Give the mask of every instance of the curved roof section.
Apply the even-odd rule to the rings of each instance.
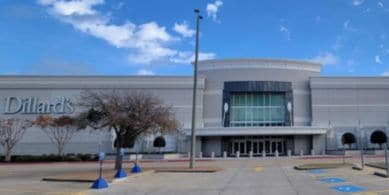
[[[277,69],[298,70],[307,71],[320,72],[321,67],[322,65],[320,63],[308,61],[299,60],[283,59],[257,58],[243,58],[241,59],[225,59],[205,60],[199,61],[198,71],[203,71],[214,70],[237,69]]]

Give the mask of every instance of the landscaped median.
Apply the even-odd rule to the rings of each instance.
[[[295,166],[294,168],[297,170],[303,170],[320,169],[330,169],[337,168],[348,167],[352,167],[355,165],[351,163],[307,163],[309,164],[304,164]]]

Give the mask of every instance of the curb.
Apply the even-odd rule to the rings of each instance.
[[[69,179],[51,178],[43,178],[40,180],[50,182],[68,182],[85,183],[92,183],[96,180],[82,179]],[[154,173],[156,171],[152,170],[146,170],[146,171],[136,174],[131,174],[126,177],[122,178],[115,178],[110,182],[107,183],[113,184],[114,183],[121,182],[129,178],[137,177],[138,176],[142,176],[148,174]]]
[[[42,178],[42,181],[55,182],[70,182],[85,183],[93,183],[94,181],[95,180],[81,179],[65,179],[49,178]]]

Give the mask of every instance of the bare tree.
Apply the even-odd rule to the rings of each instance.
[[[178,128],[178,124],[170,107],[163,105],[163,102],[158,98],[150,94],[142,91],[113,90],[111,91],[100,92],[90,91],[84,91],[80,98],[79,104],[87,110],[79,115],[80,121],[85,121],[80,125],[86,125],[96,129],[101,129],[105,128],[109,130],[114,130],[116,137],[115,143],[116,151],[115,169],[121,169],[122,159],[120,155],[120,148],[127,147],[132,148],[136,140],[141,136],[149,135],[155,133],[169,133],[176,132]]]
[[[37,118],[35,122],[36,125],[42,128],[43,132],[49,137],[50,141],[56,145],[58,151],[58,155],[62,156],[63,158],[64,154],[65,145],[69,143],[72,138],[77,131],[79,126],[77,120],[69,116],[61,116],[57,118],[49,116],[43,115],[42,115],[38,117]]]
[[[1,119],[0,122],[0,143],[3,147],[5,152],[5,161],[7,162],[11,161],[11,152],[13,148],[22,138],[27,129],[32,126],[32,122],[30,120],[24,119]]]

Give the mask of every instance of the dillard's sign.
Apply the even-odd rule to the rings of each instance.
[[[74,104],[71,102],[70,98],[62,97],[57,100],[58,101],[52,102],[46,101],[42,101],[37,97],[33,97],[23,98],[10,96],[5,98],[4,107],[4,114],[15,114],[19,113],[24,114],[72,114],[75,110]]]

